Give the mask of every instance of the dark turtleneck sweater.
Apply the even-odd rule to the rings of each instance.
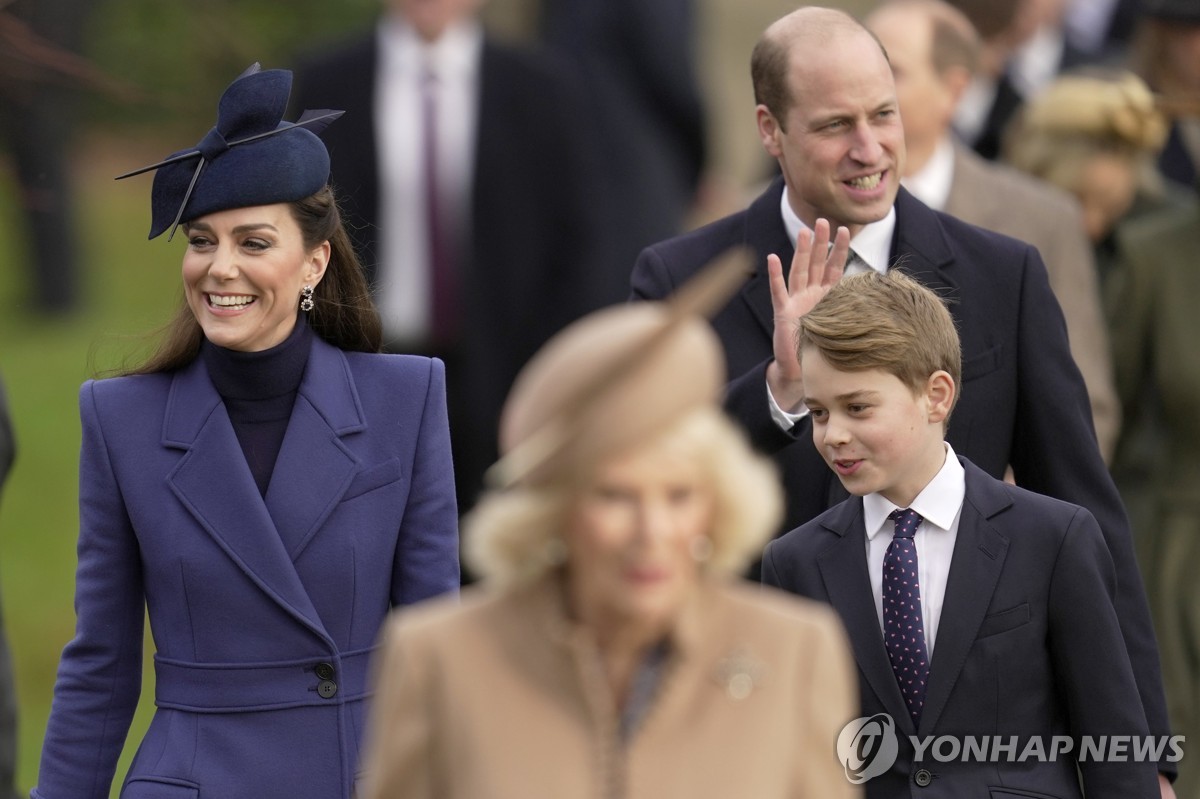
[[[201,347],[201,355],[214,386],[223,400],[239,442],[260,493],[265,496],[311,349],[312,331],[300,315],[293,330],[283,342],[267,350],[256,352],[243,352],[226,349],[204,340]]]

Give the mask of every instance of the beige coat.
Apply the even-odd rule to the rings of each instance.
[[[1092,246],[1087,239],[1077,201],[1065,192],[1007,166],[990,162],[961,146],[956,146],[952,187],[944,211],[969,223],[1028,242],[1038,249],[1046,265],[1051,287],[1062,309],[1067,327],[1071,353],[1081,372],[1089,394],[1098,442],[1106,463],[1110,462],[1119,433],[1121,413],[1116,391],[1106,323]]]
[[[721,799],[750,796],[756,799],[838,799],[860,795],[844,776],[834,748],[841,727],[857,716],[857,676],[840,623],[829,608],[748,584],[709,584],[688,608],[672,639],[675,650],[662,676],[656,700],[626,747],[618,740],[614,708],[594,645],[586,634],[565,620],[558,580],[548,577],[529,588],[497,595],[476,587],[464,593],[460,605],[439,600],[402,612],[387,628],[365,764],[366,799]]]

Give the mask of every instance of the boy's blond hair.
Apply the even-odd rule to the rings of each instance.
[[[879,369],[895,376],[915,393],[922,391],[933,373],[940,370],[949,373],[957,389],[961,384],[961,346],[954,320],[942,300],[928,288],[898,269],[891,269],[883,275],[873,270],[841,279],[816,306],[800,320],[797,347],[801,361],[805,347],[814,348],[835,369],[851,372]]]

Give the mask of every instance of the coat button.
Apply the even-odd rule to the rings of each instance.
[[[317,691],[322,698],[329,699],[336,695],[338,689],[336,683],[331,680],[323,680],[318,684]]]
[[[928,770],[921,768],[914,775],[914,781],[918,787],[927,787],[932,781],[932,775]]]
[[[334,675],[334,669],[332,665],[328,663],[323,662],[316,665],[315,670],[316,676],[321,680],[330,680]]]

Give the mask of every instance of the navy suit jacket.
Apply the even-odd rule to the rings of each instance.
[[[1157,648],[1145,593],[1135,559],[1131,531],[1120,496],[1098,451],[1085,384],[1070,354],[1063,317],[1036,248],[932,210],[901,188],[895,204],[896,225],[891,262],[948,300],[962,342],[963,364],[960,398],[949,423],[947,438],[955,450],[998,479],[1011,463],[1018,486],[1086,507],[1097,519],[1118,571],[1117,608],[1151,729],[1166,735],[1168,723]],[[731,246],[745,244],[756,251],[757,271],[712,321],[724,345],[731,382],[727,388],[726,408],[745,426],[758,449],[777,454],[788,502],[786,530],[808,521],[848,495],[812,443],[810,421],[806,416],[790,433],[781,430],[770,417],[765,374],[772,355],[773,316],[766,270],[766,255],[777,253],[788,270],[794,251],[781,218],[780,201],[784,183],[780,177],[746,210],[643,251],[632,273],[633,297],[656,298],[667,296],[713,256]]]
[[[763,582],[833,605],[845,623],[858,667],[863,715],[890,714],[898,730],[899,755],[890,770],[866,782],[868,799],[908,796],[951,799],[1081,796],[1074,752],[1053,762],[940,762],[927,750],[918,762],[909,736],[1020,736],[1014,759],[1023,751],[1029,736],[1040,736],[1048,752],[1053,736],[1147,735],[1147,726],[1113,604],[1119,579],[1095,518],[1083,508],[1009,486],[964,460],[966,488],[919,728],[914,729],[888,658],[868,574],[862,498],[853,497],[768,545],[763,558]],[[1080,762],[1086,797],[1134,798],[1159,796],[1155,764]],[[915,787],[914,774],[923,767],[932,779],[926,787]]]
[[[482,486],[482,474],[497,458],[497,422],[504,399],[520,367],[559,329],[587,312],[624,299],[624,269],[592,260],[602,236],[593,192],[599,181],[591,141],[592,125],[561,65],[525,50],[507,47],[485,36],[480,66],[479,100],[471,204],[471,232],[467,240],[458,243],[463,326],[459,345],[446,355],[449,361],[450,415],[461,504],[466,510]],[[379,217],[380,187],[374,104],[378,42],[374,31],[297,66],[293,104],[297,109],[336,108],[347,113],[321,134],[331,154],[331,178],[356,248],[372,281],[377,271],[378,230],[389,222]]]
[[[354,782],[368,686],[367,662],[389,609],[458,588],[457,527],[442,363],[426,358],[343,352],[316,338],[265,498],[256,486],[221,398],[200,359],[176,372],[90,381],[81,388],[80,528],[76,590],[77,629],[62,655],[34,798],[106,798],[141,688],[143,617],[148,612],[155,644],[157,712],[131,766],[122,797],[320,797],[350,797]]]

